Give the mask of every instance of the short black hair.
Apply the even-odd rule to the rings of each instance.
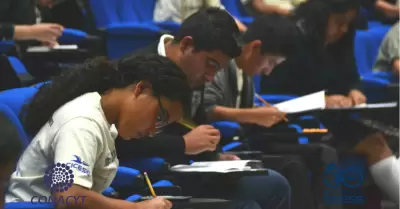
[[[241,48],[238,43],[237,39],[240,35],[239,30],[232,16],[228,13],[220,8],[210,7],[211,8],[202,9],[198,11],[184,20],[180,28],[177,32],[174,38],[174,43],[180,42],[185,37],[190,35],[193,39],[195,51],[209,51],[218,50],[231,58],[238,57],[241,53]]]
[[[255,40],[259,40],[262,42],[261,49],[261,53],[264,54],[269,53],[273,54],[277,54],[287,56],[295,52],[297,40],[298,30],[295,24],[292,20],[287,17],[276,14],[272,14],[268,15],[263,15],[258,17],[249,25],[247,30],[244,34],[242,38],[243,43],[247,44]]]

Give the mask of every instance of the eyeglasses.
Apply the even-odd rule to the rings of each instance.
[[[155,126],[157,130],[157,132],[160,132],[162,129],[163,128],[168,125],[169,117],[167,110],[163,107],[160,97],[157,97],[158,99],[160,110],[160,112],[158,113],[156,125]]]

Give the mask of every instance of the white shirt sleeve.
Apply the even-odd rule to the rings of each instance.
[[[393,156],[382,160],[375,164],[370,167],[370,171],[373,178],[375,182],[380,188],[382,190],[388,195],[391,200],[396,202],[397,204],[399,201],[399,179],[400,161]]]
[[[101,150],[102,145],[101,142],[101,134],[100,127],[92,120],[85,118],[74,118],[63,125],[55,136],[52,146],[54,153],[54,163],[65,163],[73,172],[73,184],[81,186],[86,188],[91,189],[93,185],[93,172],[98,154],[98,150]]]

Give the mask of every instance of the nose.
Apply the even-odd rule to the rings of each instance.
[[[210,73],[206,73],[205,75],[204,73],[204,79],[208,82],[215,80],[214,79],[215,73],[211,74]]]

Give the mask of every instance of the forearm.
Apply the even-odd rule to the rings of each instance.
[[[400,67],[400,62],[399,58],[398,58],[394,60],[392,66],[393,68],[392,69],[395,74],[399,75]]]
[[[59,209],[73,208],[74,209],[107,209],[111,208],[118,209],[138,209],[137,205],[128,201],[120,200],[109,198],[95,192],[82,188],[78,186],[74,185],[74,186],[67,191],[67,192],[56,194],[56,200],[63,199],[64,204],[60,203],[60,201],[56,201],[59,203],[56,208]],[[75,197],[73,198],[66,198],[68,197]]]
[[[208,119],[211,121],[232,121],[240,123],[251,123],[253,122],[254,114],[255,114],[252,108],[241,109],[224,107],[222,106],[216,106],[215,108],[209,111],[208,115]]]
[[[27,25],[17,25],[14,27],[14,31],[13,38],[15,40],[33,40],[34,38],[31,34],[31,26]]]
[[[379,11],[380,10],[386,14],[387,16],[392,17],[398,17],[399,15],[399,7],[397,5],[393,5],[383,0],[380,0],[376,2],[376,7]]]
[[[287,10],[283,9],[278,6],[274,5],[270,5],[266,4],[261,0],[253,0],[253,7],[260,12],[263,13],[267,14],[276,13],[283,15],[287,15],[289,12]]]

